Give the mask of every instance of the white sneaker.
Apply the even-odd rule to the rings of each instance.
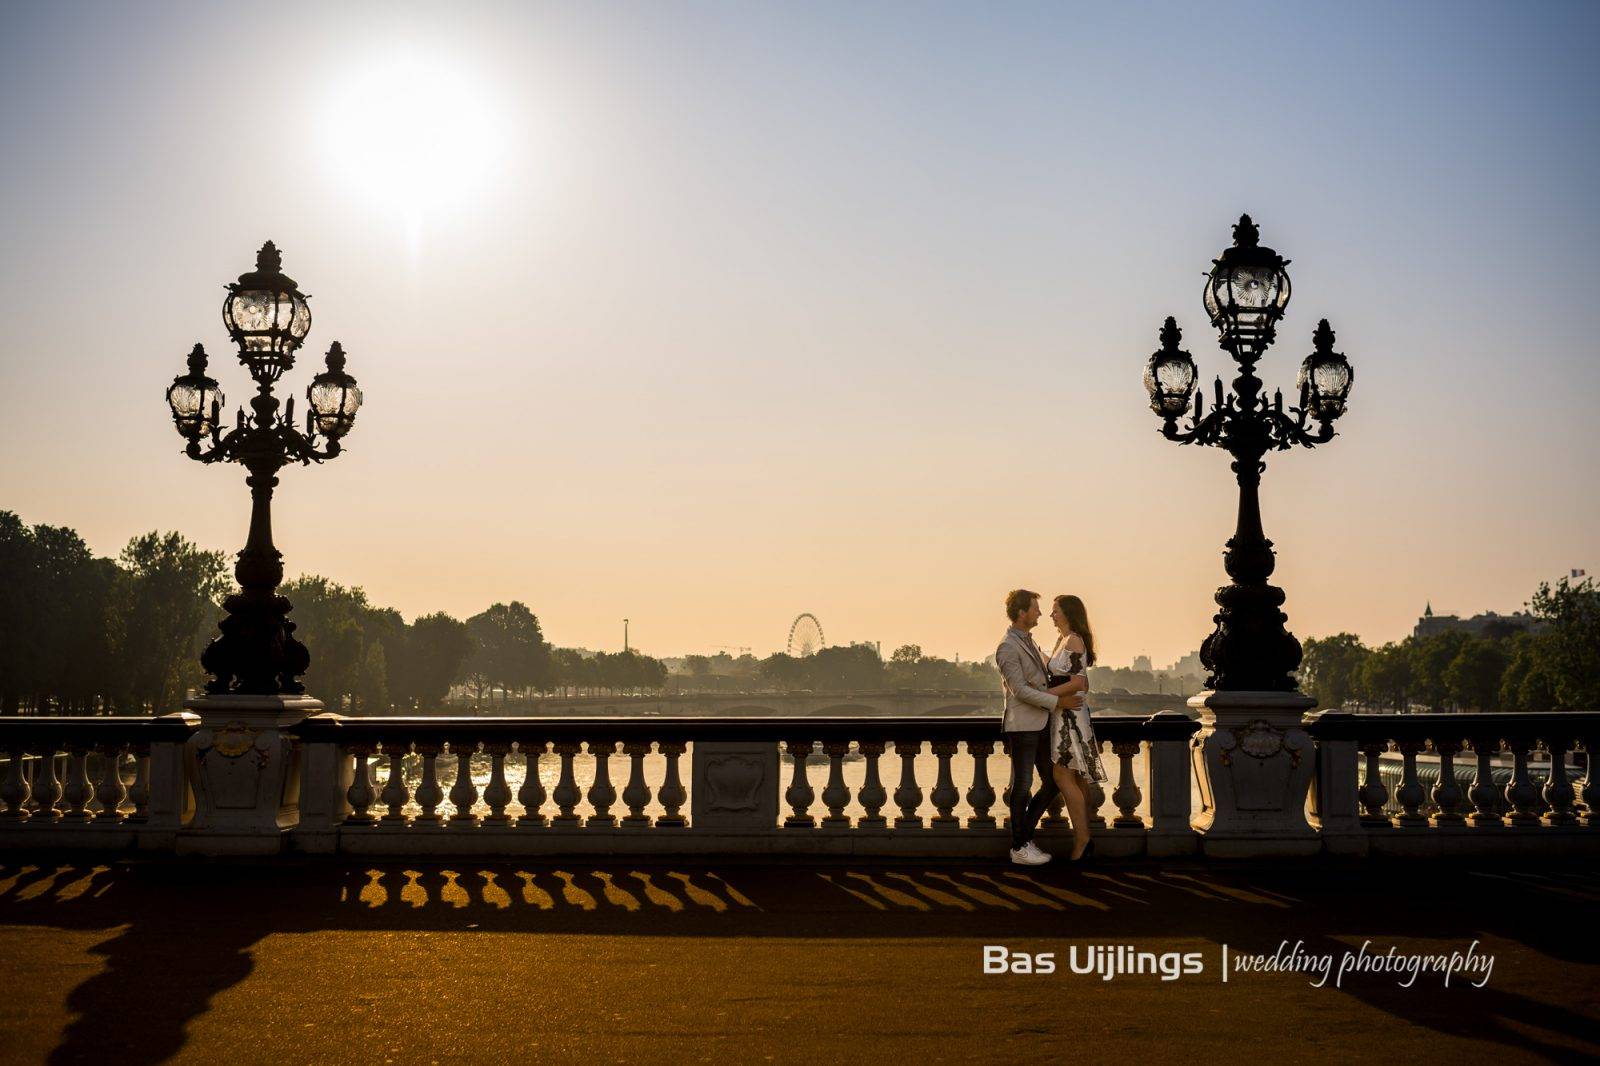
[[[1040,865],[1049,861],[1049,856],[1039,850],[1036,846],[1030,842],[1020,848],[1011,849],[1009,854],[1012,862],[1019,865]]]
[[[1050,853],[1044,852],[1035,842],[1031,841],[1026,846],[1034,852],[1038,857],[1041,863],[1050,861],[1052,857]]]

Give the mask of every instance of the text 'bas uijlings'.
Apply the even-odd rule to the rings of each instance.
[[[1098,974],[1105,982],[1122,975],[1153,975],[1164,981],[1176,980],[1181,976],[1199,974],[1204,970],[1201,952],[1156,952],[1138,951],[1130,945],[1092,945],[1081,947],[1074,945],[1068,949],[1067,967],[1069,972],[1082,975]],[[1001,945],[985,945],[983,949],[983,973],[1051,974],[1056,972],[1055,952],[1013,952]]]

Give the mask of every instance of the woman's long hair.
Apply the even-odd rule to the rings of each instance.
[[[1082,638],[1085,646],[1085,666],[1093,666],[1096,661],[1095,643],[1085,607],[1080,598],[1074,595],[1064,594],[1056,597],[1055,602],[1065,617],[1069,630]]]

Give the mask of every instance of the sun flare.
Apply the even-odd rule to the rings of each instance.
[[[484,86],[467,71],[435,59],[404,51],[359,68],[335,88],[321,122],[325,153],[335,176],[360,198],[395,209],[413,221],[429,210],[462,202],[483,187],[499,160],[503,139],[501,118]]]

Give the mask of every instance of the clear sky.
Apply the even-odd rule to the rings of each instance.
[[[1004,625],[1001,597],[1013,585],[1084,596],[1108,662],[1181,656],[1207,633],[1236,496],[1223,453],[1164,442],[1139,382],[1163,316],[1176,314],[1205,379],[1227,368],[1201,311],[1201,277],[1243,210],[1293,263],[1294,297],[1262,376],[1289,387],[1318,317],[1328,316],[1357,372],[1350,411],[1332,445],[1270,457],[1262,494],[1293,630],[1303,637],[1350,629],[1373,641],[1402,637],[1430,597],[1436,610],[1517,609],[1539,580],[1600,566],[1596,337],[1600,335],[1600,6],[1592,4],[695,4],[384,4],[4,4],[0,22],[0,504],[30,521],[72,525],[108,555],[141,530],[173,528],[230,553],[242,544],[248,508],[241,470],[186,461],[161,396],[198,339],[234,404],[249,394],[219,321],[223,289],[270,237],[312,302],[315,326],[288,384],[301,393],[331,339],[341,340],[369,401],[337,462],[283,473],[275,521],[287,567],[359,585],[407,615],[524,599],[558,643],[618,648],[626,615],[637,647],[662,655],[736,644],[776,650],[798,611],[819,614],[830,640],[918,641],[931,654],[987,655]]]

